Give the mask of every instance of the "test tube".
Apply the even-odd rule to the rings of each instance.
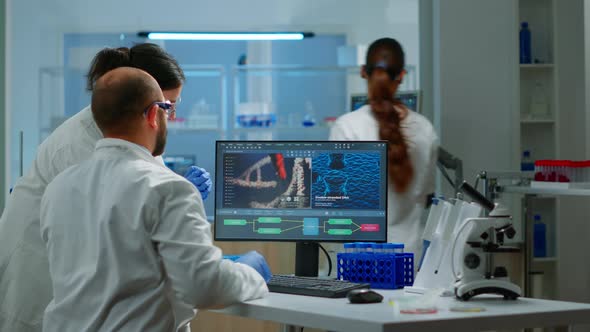
[[[378,253],[380,254],[384,252],[383,249],[383,244],[381,243],[373,243],[371,244],[373,253]]]
[[[358,254],[359,253],[365,253],[369,252],[370,244],[371,243],[362,242],[360,242],[356,244]]]
[[[582,163],[579,161],[571,161],[570,164],[571,173],[570,182],[581,182],[582,174]]]
[[[543,160],[539,160],[535,161],[534,177],[534,181],[543,181],[545,178],[543,167]]]
[[[394,247],[394,252],[397,253],[403,253],[404,251],[404,246],[405,248],[404,244],[400,243],[393,243]]]
[[[389,254],[394,254],[395,252],[395,248],[393,243],[385,243],[382,245],[383,251],[384,253]]]
[[[344,243],[344,252],[347,253],[352,253],[356,252],[356,243]]]

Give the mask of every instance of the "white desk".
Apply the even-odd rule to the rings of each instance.
[[[376,304],[349,304],[346,299],[332,299],[271,293],[265,298],[231,306],[214,312],[276,322],[287,325],[300,326],[343,332],[378,332],[391,331],[400,332],[409,331],[432,332],[449,331],[474,331],[536,327],[565,326],[590,323],[590,304],[575,303],[523,298],[513,301],[506,301],[501,298],[490,297],[486,298],[475,298],[467,302],[461,302],[449,297],[440,299],[438,305],[439,311],[435,314],[422,314],[418,315],[394,313],[393,307],[387,302],[390,297],[415,296],[406,294],[400,290],[392,291],[378,290],[384,297],[384,302]],[[447,309],[454,305],[471,305],[486,308],[483,312],[472,313],[452,312]]]

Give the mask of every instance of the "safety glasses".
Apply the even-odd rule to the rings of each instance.
[[[173,120],[176,118],[176,111],[175,104],[172,103],[168,101],[164,101],[166,102],[154,102],[149,105],[144,111],[144,115],[146,115],[150,108],[154,105],[156,105],[165,112],[168,119]]]

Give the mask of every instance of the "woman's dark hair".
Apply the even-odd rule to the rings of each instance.
[[[93,59],[87,76],[87,90],[92,91],[97,80],[108,71],[121,67],[134,67],[145,71],[155,78],[162,90],[168,90],[180,87],[185,82],[185,77],[181,68],[177,61],[163,49],[157,45],[149,43],[142,43],[129,48],[125,47],[115,48],[106,48],[100,51]]]
[[[379,124],[379,138],[389,142],[388,155],[388,167],[389,179],[392,183],[396,192],[406,192],[414,176],[414,171],[408,151],[408,144],[401,130],[401,118],[395,106],[403,104],[393,97],[399,84],[393,84],[403,72],[405,64],[405,56],[402,47],[395,39],[383,38],[375,41],[369,46],[366,56],[365,72],[368,76],[369,100],[372,111]]]

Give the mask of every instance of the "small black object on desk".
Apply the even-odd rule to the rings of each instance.
[[[370,289],[355,289],[348,292],[347,297],[350,303],[356,304],[373,303],[379,303],[383,301],[383,296],[375,291]]]

